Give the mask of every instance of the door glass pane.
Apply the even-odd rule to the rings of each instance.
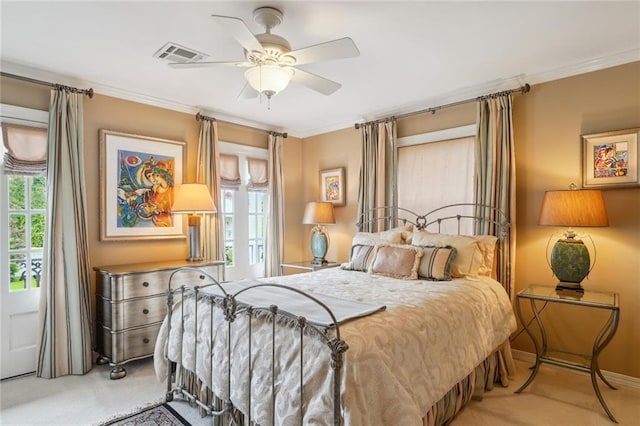
[[[11,254],[9,257],[10,287],[10,291],[15,291],[24,290],[27,288],[26,284],[26,280],[28,276],[29,272],[26,266],[26,254]]]
[[[226,266],[232,266],[234,265],[233,244],[234,243],[225,243],[225,256]]]
[[[9,249],[13,250],[18,249],[22,249],[26,248],[26,218],[25,214],[20,214],[14,213],[9,215]]]
[[[25,201],[25,194],[26,180],[24,176],[12,175],[8,177],[9,185],[9,209],[12,210],[25,209],[26,206]]]
[[[46,205],[46,190],[45,183],[46,179],[42,176],[37,176],[32,178],[31,193],[31,198],[30,200],[32,209],[45,209]]]
[[[31,214],[31,248],[43,248],[44,246],[45,218],[45,215],[42,213]]]
[[[257,238],[256,231],[256,216],[250,214],[248,219],[249,225],[249,239],[255,239]]]

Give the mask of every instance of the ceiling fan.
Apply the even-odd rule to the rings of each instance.
[[[330,95],[340,88],[341,84],[301,69],[296,66],[322,61],[347,58],[359,56],[359,50],[353,41],[347,37],[291,51],[291,46],[285,38],[271,33],[271,29],[283,21],[283,13],[274,7],[261,7],[254,10],[253,15],[256,22],[265,27],[265,33],[254,35],[240,18],[212,15],[213,20],[227,31],[244,49],[246,61],[169,63],[172,68],[193,68],[229,65],[248,68],[244,74],[247,82],[237,99],[253,98],[261,94],[265,95],[269,100],[279,92],[286,88],[290,81],[303,85],[324,95]]]

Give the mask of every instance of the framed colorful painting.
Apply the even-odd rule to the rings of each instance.
[[[582,135],[583,145],[583,188],[610,188],[634,186],[640,185],[640,177],[638,171],[638,165],[640,161],[638,143],[640,128],[629,129],[588,135]]]
[[[336,168],[334,169],[320,171],[320,185],[321,193],[320,200],[326,202],[332,202],[336,206],[345,206],[345,192],[346,192],[344,176],[344,168]]]
[[[117,240],[178,238],[185,238],[182,215],[173,215],[171,211],[175,188],[182,184],[183,172],[184,142],[179,142],[100,129],[100,204],[101,231],[100,236],[102,241]]]

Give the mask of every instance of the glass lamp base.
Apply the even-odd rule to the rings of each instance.
[[[327,263],[325,256],[327,252],[328,248],[328,240],[327,236],[324,232],[320,231],[312,232],[311,241],[311,251],[314,258],[311,263],[314,265],[322,265]]]

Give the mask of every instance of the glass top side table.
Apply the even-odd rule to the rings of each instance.
[[[280,264],[281,271],[281,275],[284,275],[284,270],[287,268],[297,269],[309,271],[315,271],[328,268],[336,267],[340,266],[340,263],[336,262],[329,261],[323,264],[313,264],[311,260],[296,262],[284,262]]]
[[[611,421],[618,423],[606,404],[598,387],[597,376],[609,387],[613,390],[617,389],[603,377],[598,362],[598,356],[613,338],[618,327],[619,315],[619,297],[617,293],[586,290],[582,293],[571,291],[556,291],[555,286],[531,285],[516,295],[516,312],[521,323],[534,344],[536,353],[536,361],[528,380],[514,393],[520,393],[528,387],[536,376],[542,363],[546,363],[589,373],[593,388],[600,403]],[[594,342],[591,354],[582,356],[590,363],[584,364],[573,362],[550,356],[546,333],[541,316],[542,310],[547,303],[555,303],[576,305],[591,309],[603,309],[611,311],[608,319],[598,334]],[[540,332],[541,342],[536,338],[529,326],[531,321],[525,321],[522,313],[521,304],[525,299],[529,300],[536,324]]]

